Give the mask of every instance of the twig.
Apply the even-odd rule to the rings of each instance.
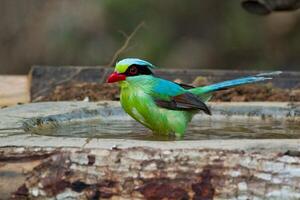
[[[126,50],[127,47],[128,49],[128,46],[131,40],[137,32],[143,25],[144,27],[144,22],[140,22],[129,36],[123,32],[121,32],[124,37],[125,35],[126,39],[123,45],[117,50],[113,56],[111,61],[110,62],[107,66],[110,67],[112,67],[118,58],[121,53]]]
[[[117,31],[125,37],[123,38],[127,38],[128,36],[128,34],[121,30]]]
[[[137,32],[143,25],[144,27],[144,22],[140,22],[129,36],[125,32],[121,31],[119,32],[126,38],[124,43],[116,52],[113,56],[112,60],[111,61],[107,66],[110,67],[112,67],[118,58],[120,54],[126,50],[131,40]],[[44,97],[40,95],[42,95],[46,92],[53,89],[54,88],[59,85],[66,83],[70,81],[75,77],[81,72],[81,69],[76,69],[75,73],[66,79],[60,81],[54,84],[53,83],[53,87],[44,88],[34,95],[33,100],[32,98],[31,102],[37,102],[43,100]],[[105,75],[101,77],[106,77],[106,75]]]

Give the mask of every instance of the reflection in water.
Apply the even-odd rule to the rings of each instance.
[[[177,140],[194,140],[215,139],[265,139],[269,138],[276,139],[300,138],[300,122],[264,121],[246,121],[213,121],[205,120],[207,121],[195,122],[191,123],[187,132],[183,138]],[[100,138],[121,139],[155,140],[175,140],[177,139],[173,136],[166,136],[156,135],[136,122],[130,121],[115,121],[105,122],[97,120],[86,122],[74,122],[70,124],[62,124],[54,126],[47,126],[36,129],[31,129],[31,133],[35,134],[56,136],[75,137]]]

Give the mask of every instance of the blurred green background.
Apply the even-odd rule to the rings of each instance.
[[[31,65],[83,65],[87,66],[106,65],[111,61],[114,54],[123,44],[126,38],[125,34],[129,35],[140,22],[146,23],[136,34],[125,51],[121,54],[119,58],[134,57],[145,59],[160,67],[171,68],[230,69],[251,69],[268,70],[273,69],[300,70],[300,11],[275,13],[267,16],[259,16],[248,13],[240,6],[240,1],[232,0],[221,1],[217,0],[206,1],[202,0],[166,0],[162,1],[138,0],[59,0],[46,1],[36,0],[0,0],[0,74],[27,74]]]

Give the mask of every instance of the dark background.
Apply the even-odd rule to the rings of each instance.
[[[83,65],[87,66],[100,65],[106,65],[111,61],[114,54],[123,44],[126,38],[135,28],[139,23],[144,22],[144,26],[138,30],[126,50],[121,53],[120,58],[135,57],[145,59],[160,67],[176,68],[227,69],[252,69],[269,70],[273,69],[300,70],[300,11],[272,13],[266,16],[253,15],[245,11],[240,5],[240,1],[230,0],[223,1],[217,0],[206,1],[202,0],[166,0],[162,1],[122,0],[59,0],[44,1],[38,0],[0,0],[0,74],[27,74],[31,65]]]

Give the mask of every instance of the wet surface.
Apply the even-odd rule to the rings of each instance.
[[[27,132],[36,135],[42,135],[62,137],[72,137],[95,138],[123,139],[152,140],[168,141],[171,140],[193,140],[216,139],[293,139],[300,138],[300,123],[298,122],[258,120],[222,121],[204,120],[200,122],[198,120],[191,123],[188,130],[183,138],[176,138],[173,136],[163,136],[154,134],[149,130],[137,123],[132,121],[115,121],[105,122],[98,120],[92,120],[94,121],[76,122],[68,124],[57,124],[53,126],[46,126],[32,129]]]
[[[211,103],[210,105],[213,115],[209,116],[200,113],[194,116],[193,121],[190,123],[189,128],[183,138],[176,138],[173,136],[166,136],[156,135],[132,119],[123,111],[118,102],[103,102],[99,103],[87,102],[48,102],[44,103],[39,103],[23,105],[0,110],[0,139],[8,139],[3,145],[10,141],[15,141],[15,137],[24,137],[27,142],[31,142],[31,138],[44,138],[39,136],[53,136],[53,140],[57,137],[76,139],[96,138],[115,139],[130,139],[150,141],[194,140],[235,139],[293,139],[300,138],[300,104],[282,103]]]

